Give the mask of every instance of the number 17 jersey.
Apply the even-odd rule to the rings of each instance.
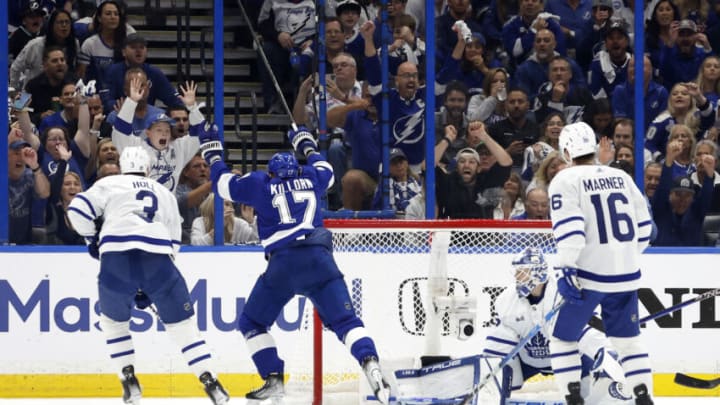
[[[332,166],[318,154],[308,156],[309,165],[300,166],[299,173],[296,177],[282,179],[261,171],[250,172],[242,176],[227,172],[221,175],[217,182],[218,193],[222,198],[253,206],[256,214],[259,238],[266,253],[271,254],[274,250],[287,246],[296,240],[301,239],[323,225],[320,207],[322,196],[334,183]]]
[[[557,245],[557,266],[577,268],[582,288],[604,292],[630,291],[639,288],[640,273],[639,256],[649,243],[652,223],[644,197],[630,176],[621,170],[599,165],[578,165],[562,170],[553,179],[549,187],[553,232]]]

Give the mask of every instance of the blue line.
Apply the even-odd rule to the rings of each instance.
[[[565,234],[561,236],[556,237],[556,243],[561,241],[565,239],[574,235],[580,235],[583,237],[585,237],[585,235],[584,231],[577,230]]]
[[[211,356],[210,354],[206,354],[204,355],[199,357],[188,362],[188,365],[191,366],[201,361],[206,360],[211,358]]]

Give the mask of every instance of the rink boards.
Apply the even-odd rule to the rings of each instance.
[[[0,397],[116,396],[119,388],[116,372],[105,351],[103,335],[98,328],[99,312],[96,287],[98,264],[81,249],[4,248],[0,253],[0,344],[2,351],[0,366]],[[264,269],[266,262],[260,249],[225,248],[218,251],[191,250],[179,254],[177,263],[188,283],[196,310],[198,326],[214,350],[217,366],[230,392],[240,393],[258,385],[259,381],[236,325],[246,298],[256,278]],[[336,258],[358,303],[363,320],[375,340],[383,357],[413,357],[423,353],[422,323],[417,319],[424,303],[410,302],[412,294],[407,288],[423,289],[427,273],[427,257],[420,255],[359,253],[336,253]],[[654,370],[656,395],[720,395],[718,390],[705,391],[682,388],[671,382],[675,372],[693,373],[701,377],[715,377],[720,371],[720,351],[716,348],[720,329],[720,312],[714,298],[688,307],[672,317],[650,323],[643,331],[643,339],[649,350]],[[641,317],[686,300],[697,294],[720,286],[720,277],[717,272],[718,254],[708,250],[656,251],[643,255],[643,287],[640,291]],[[145,388],[145,396],[199,396],[203,394],[174,346],[150,312],[136,310],[132,322],[137,360],[136,369]],[[510,283],[509,254],[477,254],[463,258],[463,268],[448,268],[448,276],[466,293],[478,298],[476,333],[468,340],[460,341],[450,332],[441,338],[443,350],[454,357],[479,353],[490,321],[493,297],[487,293]],[[298,367],[291,364],[298,357],[304,365],[311,348],[309,331],[303,329],[303,310],[307,301],[296,298],[285,308],[272,330],[281,354],[288,362],[287,368]],[[328,347],[329,355],[354,367],[343,346]]]

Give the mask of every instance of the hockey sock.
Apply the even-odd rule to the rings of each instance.
[[[557,386],[558,386],[561,393],[566,394],[568,390],[568,384],[572,382],[580,382],[582,370],[581,363],[581,357],[579,353],[577,342],[573,342],[565,341],[554,338],[550,340],[551,363]]]
[[[115,365],[116,369],[121,380],[125,378],[122,373],[123,368],[129,365],[134,365],[135,360],[134,353],[134,348],[132,338],[129,329],[129,321],[119,322],[113,320],[104,315],[101,315],[100,324],[106,339],[106,344],[108,348],[110,356]]]
[[[364,327],[355,327],[347,332],[344,338],[344,343],[361,366],[362,366],[364,359],[371,356],[378,357],[377,351],[373,341],[368,335]]]
[[[619,361],[625,373],[627,384],[631,389],[639,385],[644,383],[651,394],[653,391],[653,385],[651,365],[647,351],[640,341],[640,336],[626,338],[610,337],[610,341],[619,354]]]
[[[283,360],[279,358],[276,345],[272,336],[267,333],[261,333],[246,340],[248,350],[257,369],[262,378],[266,379],[269,374],[273,373],[277,373],[281,375],[284,373],[284,364]]]
[[[206,371],[211,371],[211,357],[210,349],[200,335],[195,324],[195,318],[192,317],[182,321],[165,325],[167,331],[173,341],[179,346],[186,361],[192,372],[198,377]]]

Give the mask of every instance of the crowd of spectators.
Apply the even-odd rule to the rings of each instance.
[[[656,224],[655,245],[702,245],[702,227],[706,215],[720,215],[720,179],[717,172],[718,102],[720,95],[720,1],[654,0],[645,2],[644,27],[634,27],[633,1],[587,0],[436,0],[434,38],[423,37],[428,20],[421,0],[388,0],[388,21],[380,21],[380,1],[369,0],[328,1],[325,8],[326,98],[321,100],[318,90],[316,2],[309,0],[242,0],[256,19],[255,26],[282,94],[277,93],[270,73],[260,57],[257,68],[263,87],[264,108],[267,113],[284,113],[279,98],[288,99],[296,123],[317,129],[320,105],[325,104],[329,141],[325,147],[337,179],[328,197],[329,210],[381,210],[384,194],[399,218],[424,218],[425,188],[434,186],[438,218],[547,219],[549,182],[566,164],[557,147],[563,125],[584,120],[595,130],[599,145],[597,164],[615,166],[634,174],[638,164],[645,169],[645,193]],[[161,182],[177,194],[184,221],[183,242],[207,243],[213,230],[203,206],[211,195],[206,165],[197,155],[195,83],[172,85],[160,70],[146,62],[150,50],[144,37],[129,26],[122,0],[100,1],[93,15],[77,17],[71,1],[11,0],[11,21],[17,28],[10,37],[10,88],[31,94],[30,106],[12,103],[13,126],[9,134],[11,223],[23,225],[11,234],[11,243],[79,243],[63,218],[68,199],[103,176],[116,173],[118,152],[126,145],[147,144],[156,152],[156,164],[168,169]],[[634,134],[634,40],[638,31],[644,31],[644,134]],[[251,230],[253,221],[249,206],[226,210],[225,241],[231,243],[254,241],[253,237],[235,232]],[[384,99],[389,101],[390,145],[383,145],[379,113]],[[425,83],[423,71],[430,46],[434,49],[436,72],[434,83]],[[435,97],[435,129],[424,128],[425,97]],[[381,167],[383,146],[389,148],[389,190],[382,190]],[[425,136],[434,136],[435,161],[425,162]],[[426,170],[435,170],[436,184],[424,184]],[[382,69],[388,69],[390,89],[381,88]],[[383,40],[388,47],[388,66],[381,65]],[[635,152],[635,136],[643,137],[644,150]]]

